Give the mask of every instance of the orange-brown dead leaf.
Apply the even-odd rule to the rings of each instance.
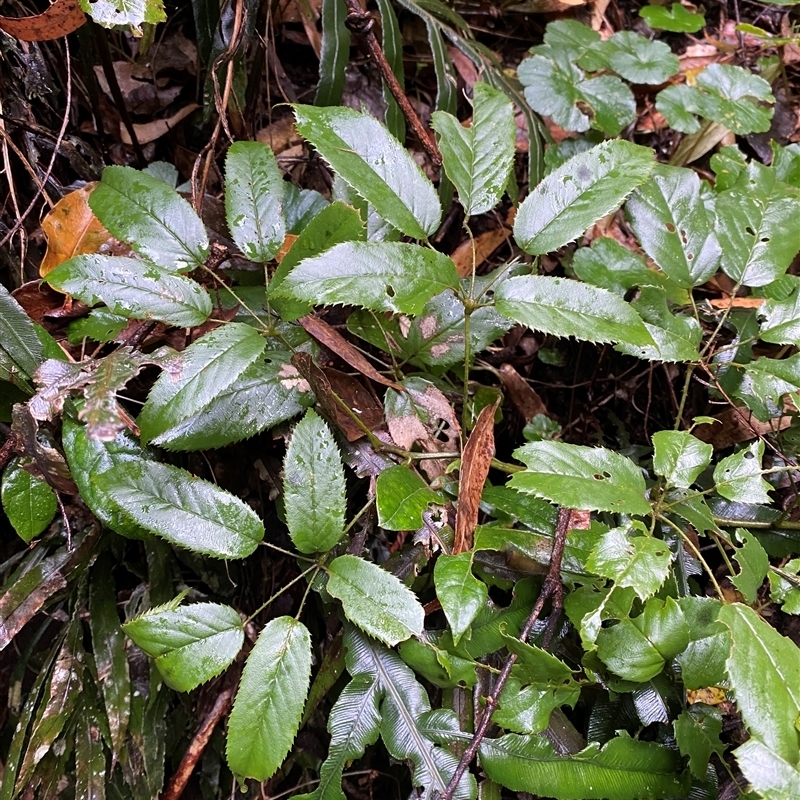
[[[112,238],[109,232],[105,229],[89,207],[88,199],[96,184],[92,182],[68,194],[60,200],[42,221],[41,225],[47,240],[47,249],[40,266],[40,276],[44,277],[55,267],[74,256],[98,252],[101,246]]]
[[[133,126],[138,142],[143,145],[152,142],[166,134],[199,107],[198,103],[190,103],[168,118],[154,120],[148,123],[134,124]],[[120,122],[120,140],[127,145],[131,145],[132,141],[128,131],[124,125]]]
[[[510,237],[514,217],[512,209],[507,218],[504,225],[487,230],[474,238],[475,256],[475,265],[476,269],[501,245]],[[473,251],[473,240],[467,239],[456,247],[451,256],[455,264],[459,277],[464,278],[472,275]]]
[[[550,416],[547,408],[539,395],[517,371],[511,364],[505,363],[499,369],[501,381],[513,405],[528,424],[535,416],[541,414]]]
[[[790,426],[793,416],[783,416],[765,423],[760,421],[746,408],[730,408],[725,411],[714,416],[718,423],[697,425],[693,430],[693,434],[702,441],[711,445],[716,449],[724,449],[734,444],[751,440],[761,436],[773,434]]]
[[[42,41],[58,39],[66,36],[81,27],[86,21],[86,17],[77,0],[56,0],[47,10],[40,14],[21,18],[0,16],[0,29],[22,41]]]
[[[758,308],[765,302],[765,298],[749,297],[729,297],[715,298],[708,301],[715,308]]]
[[[480,501],[495,449],[494,440],[494,419],[499,399],[495,404],[482,408],[474,428],[463,451],[459,480],[459,490],[454,541],[452,553],[456,555],[470,550],[473,546],[474,532],[477,525]]]
[[[405,392],[405,388],[380,374],[362,354],[336,330],[320,319],[310,314],[298,320],[299,324],[313,337],[330,350],[335,353],[345,362],[368,378],[385,386],[390,387],[398,391]]]
[[[298,236],[294,234],[286,233],[284,241],[275,257],[276,262],[279,264],[291,249],[298,237]]]

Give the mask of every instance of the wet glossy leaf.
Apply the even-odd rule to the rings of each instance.
[[[721,248],[714,232],[713,216],[707,213],[705,202],[701,194],[701,181],[695,171],[683,168],[659,166],[651,179],[638,188],[627,201],[626,210],[634,230],[645,251],[674,283],[687,289],[704,283],[720,268]]]
[[[800,770],[797,765],[782,758],[773,750],[757,738],[752,738],[734,751],[738,765],[753,790],[764,800],[793,800],[797,793],[797,788],[800,784]]]
[[[264,536],[264,525],[251,508],[233,495],[211,483],[197,478],[184,470],[165,464],[143,461],[127,461],[118,464],[95,478],[97,485],[112,503],[112,507],[129,517],[141,527],[179,546],[217,558],[244,558],[255,550]]]
[[[631,83],[660,85],[679,71],[680,63],[667,44],[659,41],[652,41],[632,31],[619,31],[606,40],[596,43],[578,62],[581,68],[594,72],[603,69],[611,69]]]
[[[760,328],[759,337],[767,342],[778,344],[792,344],[800,341],[800,290],[796,290],[787,297],[782,299],[768,299],[759,310],[759,316]]]
[[[279,290],[279,294],[318,304],[341,304],[356,305],[376,311],[389,311],[415,315],[421,313],[426,302],[440,292],[458,285],[458,278],[453,260],[442,253],[409,243],[383,242],[344,242],[317,256],[305,259],[286,276]]]
[[[701,128],[695,114],[724,126],[738,135],[768,131],[774,110],[763,105],[774,102],[769,83],[762,78],[741,67],[714,63],[699,73],[693,86],[685,84],[671,86],[661,91],[656,97],[656,107],[666,118],[671,126],[682,133],[695,133]]]
[[[93,0],[79,0],[82,9],[89,14],[96,23],[106,28],[114,28],[118,26],[128,27],[134,35],[141,36],[143,32],[142,28],[143,24],[154,25],[166,19],[162,0]]]
[[[698,778],[704,778],[711,755],[716,752],[721,758],[724,754],[725,747],[719,738],[722,728],[721,712],[714,707],[695,704],[684,710],[674,722],[675,737],[681,754],[688,757],[691,771]]]
[[[683,614],[675,600],[669,598],[665,601],[653,598],[646,602],[643,614],[633,618],[625,617],[610,627],[601,629],[597,636],[597,655],[615,673],[627,681],[646,682],[661,672],[667,660],[675,657],[685,649],[689,641],[689,629]]]
[[[340,452],[329,427],[311,408],[294,428],[284,463],[284,496],[286,519],[290,537],[299,551],[303,553],[328,552],[342,536],[346,503],[345,494],[345,478]]]
[[[4,286],[0,285],[0,365],[7,359],[2,357],[4,353],[12,366],[14,365],[28,377],[32,377],[43,358],[43,347],[32,321],[21,307]]]
[[[781,759],[797,765],[800,752],[796,723],[800,714],[800,650],[794,642],[782,636],[750,608],[741,604],[729,604],[719,611],[719,620],[729,628],[731,633],[731,649],[727,664],[728,678],[740,712],[750,733]]]
[[[640,15],[651,28],[681,33],[694,33],[700,30],[706,23],[703,14],[693,13],[679,3],[674,3],[670,7],[655,5],[648,5],[639,10]]]
[[[665,479],[668,486],[675,486],[688,489],[697,479],[700,474],[709,464],[713,453],[713,447],[701,441],[688,432],[662,430],[652,436],[654,448],[653,467],[656,473]]]
[[[311,667],[311,638],[306,626],[294,619],[284,616],[272,620],[265,626],[247,660],[228,726],[226,752],[228,764],[234,774],[241,777],[251,777],[261,781],[266,780],[277,771],[293,743],[301,718],[308,689]]]
[[[514,225],[514,236],[522,249],[533,255],[551,252],[581,236],[590,225],[606,214],[617,209],[628,195],[651,175],[654,164],[651,150],[620,140],[606,142],[575,156],[545,178],[531,193],[520,206]]]
[[[424,624],[424,611],[413,592],[404,586],[395,576],[373,563],[351,555],[343,555],[333,560],[329,566],[329,578],[326,589],[329,593],[340,600],[346,617],[364,631],[391,646],[421,632]]]
[[[757,539],[752,533],[742,528],[737,528],[735,532],[736,539],[735,544],[741,543],[741,547],[735,547],[734,556],[740,568],[736,575],[731,576],[731,580],[742,595],[747,603],[756,603],[758,592],[766,577],[769,567],[769,560],[766,552]]]
[[[208,254],[209,243],[204,225],[189,204],[176,191],[159,179],[129,167],[112,166],[105,168],[101,181],[92,192],[89,202],[91,209],[114,236],[127,243],[144,258],[168,271],[184,272],[200,267]]]
[[[135,319],[153,320],[180,327],[189,327],[202,324],[212,312],[212,302],[207,292],[195,281],[176,275],[173,271],[133,258],[96,255],[75,256],[49,272],[46,279],[50,285],[79,299],[90,306],[103,302],[112,313]]]
[[[104,749],[98,712],[84,699],[83,708],[76,714],[75,745],[75,794],[83,800],[106,800],[106,753]]]
[[[312,403],[314,398],[307,384],[287,360],[274,359],[267,363],[259,360],[248,367],[233,383],[217,394],[209,405],[188,418],[170,427],[153,439],[153,444],[170,450],[191,451],[218,448],[256,435],[300,414],[304,408]]]
[[[653,341],[642,320],[623,299],[608,291],[563,278],[544,276],[520,276],[506,280],[497,290],[495,296],[496,307],[500,313],[535,330],[558,336],[573,336],[581,340],[597,342],[621,342],[636,346],[652,345]]]
[[[526,471],[513,474],[508,484],[515,489],[547,499],[556,504],[575,509],[598,510],[644,515],[649,514],[650,506],[645,497],[645,484],[643,474],[632,461],[610,450],[573,445],[557,442],[534,442],[517,449],[513,455],[526,464]]]
[[[244,640],[243,625],[238,613],[230,606],[213,603],[197,603],[186,606],[178,606],[173,602],[166,605],[153,608],[122,626],[125,632],[154,661],[166,684],[177,691],[190,691],[219,674],[228,667],[239,652]]]
[[[296,105],[295,110],[298,131],[315,146],[322,156],[340,176],[386,220],[403,233],[414,238],[425,239],[437,229],[441,218],[441,207],[433,186],[400,143],[374,118],[343,107],[324,108]]]
[[[273,258],[283,244],[285,233],[285,224],[282,206],[285,183],[272,151],[267,145],[260,142],[239,141],[231,145],[226,156],[225,169],[225,206],[228,229],[237,246],[250,261],[265,262]]]
[[[648,742],[642,742],[621,734],[601,747],[596,742],[573,756],[557,753],[546,737],[509,734],[497,739],[484,741],[480,748],[481,763],[490,778],[513,791],[520,791],[567,800],[636,800],[643,797],[661,797],[684,796],[687,782],[680,776],[677,754],[666,747]]]
[[[457,645],[462,635],[468,630],[481,608],[485,605],[488,598],[488,590],[485,584],[474,576],[472,572],[473,553],[468,552],[457,555],[441,554],[437,559],[434,571],[436,593],[451,629],[454,643]]]
[[[764,443],[759,441],[753,443],[746,448],[721,460],[714,469],[713,477],[717,491],[722,497],[736,502],[749,503],[770,503],[770,499],[767,493],[772,487],[763,479],[761,464],[764,451]]]
[[[17,460],[7,466],[3,473],[0,494],[3,510],[15,531],[27,544],[46,529],[55,515],[57,508],[57,501],[52,488],[43,479],[32,475],[21,467]]]
[[[668,575],[673,556],[668,546],[664,541],[645,535],[630,535],[634,532],[628,527],[618,527],[608,531],[598,541],[586,563],[586,568],[592,572],[614,580],[618,586],[633,588],[640,599],[644,600],[656,593]]]
[[[378,524],[387,530],[418,530],[423,524],[422,515],[429,505],[443,502],[443,497],[430,489],[420,476],[407,467],[399,465],[382,471],[377,480],[376,493],[376,500],[378,515]]]
[[[108,342],[116,338],[118,334],[128,326],[129,322],[128,318],[120,314],[114,314],[106,309],[97,308],[91,310],[88,316],[74,321],[69,324],[67,331],[67,339],[69,343],[75,345],[80,344],[85,337],[98,342]]]
[[[206,334],[183,351],[177,360],[166,369],[155,383],[137,420],[145,444],[213,405],[217,398],[239,379],[264,351],[267,342],[253,327],[242,323],[230,323]]]
[[[500,200],[505,190],[513,162],[515,142],[515,128],[513,106],[503,93],[484,83],[475,83],[473,89],[473,110],[472,123],[469,128],[464,128],[454,116],[443,111],[433,112],[432,125],[437,132],[445,170],[459,191],[459,199],[468,217],[492,210]]]
[[[795,223],[800,213],[800,198],[794,190],[776,180],[774,172],[760,164],[752,163],[747,168],[744,185],[737,184],[730,190],[718,193],[715,204],[718,231],[723,253],[722,267],[729,276],[747,286],[764,286],[774,281],[785,273],[800,248],[800,234]]]

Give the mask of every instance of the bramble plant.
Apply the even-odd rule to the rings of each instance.
[[[130,248],[130,255],[77,255],[46,274],[48,285],[94,308],[72,328],[74,338],[110,344],[130,319],[142,321],[136,342],[71,362],[4,289],[0,294],[0,376],[23,395],[12,414],[20,454],[3,473],[2,507],[26,543],[42,535],[57,512],[57,492],[77,492],[97,521],[79,526],[66,547],[53,534],[22,556],[1,597],[4,644],[59,592],[72,591],[63,629],[24,706],[6,759],[0,798],[74,771],[77,797],[107,779],[124,796],[156,796],[164,779],[164,755],[142,745],[149,726],[163,726],[172,692],[190,692],[230,669],[232,704],[225,736],[226,763],[238,781],[264,781],[299,764],[315,775],[314,800],[343,799],[342,776],[378,739],[392,759],[407,764],[420,797],[499,797],[501,788],[565,800],[716,797],[716,762],[756,798],[795,798],[800,780],[800,650],[760,616],[768,605],[800,613],[798,560],[770,564],[796,549],[796,528],[769,494],[795,480],[800,378],[800,344],[800,279],[786,272],[800,249],[800,148],[776,146],[772,167],[749,160],[734,146],[713,156],[714,182],[685,167],[658,165],[652,150],[622,139],[574,141],[549,150],[550,171],[516,208],[513,239],[528,257],[461,278],[452,259],[429,244],[443,217],[437,189],[401,144],[377,120],[347,108],[295,105],[296,129],[335,172],[332,201],[287,185],[267,145],[237,141],[225,157],[225,213],[237,267],[181,194],[149,171],[108,166],[88,202],[101,224]],[[481,353],[516,325],[546,337],[597,343],[681,375],[674,425],[651,434],[649,447],[590,447],[561,442],[561,428],[538,419],[510,463],[493,460],[493,426],[503,395],[475,381]],[[586,26],[556,21],[519,72],[529,104],[569,130],[619,134],[636,109],[627,82],[660,84],[678,69],[666,46],[626,32],[603,42]],[[513,173],[514,107],[501,90],[477,82],[470,128],[443,110],[433,115],[444,167],[467,217],[464,225],[501,204]],[[677,130],[697,130],[696,115],[742,133],[769,127],[770,84],[738,67],[708,67],[693,86],[662,89],[657,105]],[[288,438],[281,475],[256,511],[186,455],[233,445],[274,428]],[[711,418],[684,419],[693,379],[775,431],[720,454],[699,433]],[[272,576],[267,602],[227,603],[213,558],[236,562],[278,552],[295,577]],[[121,628],[111,567],[128,547],[144,548],[148,571],[125,597]],[[292,744],[320,708],[327,708],[327,755],[316,761]],[[724,740],[714,691],[735,701],[750,739],[740,744]],[[600,218],[623,213],[637,246],[584,235]],[[121,392],[145,370],[161,369],[136,417]],[[324,363],[320,343],[384,392],[380,399]],[[211,587],[173,589],[171,549]],[[146,347],[155,326],[188,329],[184,346]],[[457,770],[482,716],[495,724],[475,741],[480,770]],[[712,306],[699,288],[716,276],[729,282],[731,303]],[[566,274],[542,274],[539,257],[563,251]],[[313,313],[333,306],[351,341]],[[384,532],[414,533],[389,554]],[[764,303],[739,309],[732,300],[747,290]],[[376,367],[352,341],[382,355]],[[709,561],[712,548],[728,569],[724,575]],[[699,591],[699,574],[715,589],[712,597]],[[492,699],[472,712],[472,694]],[[295,605],[282,602],[300,586]],[[573,710],[588,706],[588,723]]]

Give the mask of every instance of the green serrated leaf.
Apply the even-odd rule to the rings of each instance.
[[[759,589],[765,580],[769,567],[769,561],[767,553],[754,535],[743,528],[736,528],[735,535],[741,545],[735,548],[734,556],[740,568],[739,572],[735,575],[731,576],[731,580],[747,602],[751,604],[756,602]]]
[[[328,552],[343,535],[345,507],[345,478],[340,452],[329,426],[310,408],[294,429],[288,446],[284,463],[284,496],[286,519],[290,537],[299,551],[303,553]]]
[[[101,181],[90,195],[89,204],[95,215],[114,236],[130,245],[139,255],[166,270],[184,272],[202,266],[209,251],[209,242],[204,225],[186,200],[164,182],[148,174],[128,167],[110,166],[105,169]]]
[[[28,377],[32,377],[44,357],[43,346],[37,334],[33,323],[24,310],[5,287],[0,284],[0,356],[5,353],[12,363]],[[0,357],[0,363],[5,360]]]
[[[81,344],[84,338],[88,338],[98,342],[108,342],[114,340],[120,332],[128,326],[128,318],[120,314],[115,314],[103,308],[97,308],[91,310],[88,316],[71,322],[67,329],[67,339],[70,344],[75,345]]]
[[[435,564],[434,575],[436,593],[451,629],[454,645],[458,643],[488,599],[488,590],[485,584],[474,576],[472,572],[473,553],[466,552],[458,555],[440,555]]]
[[[264,143],[239,141],[231,145],[226,156],[225,167],[225,206],[228,229],[237,246],[249,260],[262,263],[271,260],[283,244],[285,233],[285,223],[282,205],[285,182],[272,150]]]
[[[47,274],[46,280],[52,286],[79,299],[90,306],[102,302],[114,313],[130,318],[158,321],[179,327],[190,327],[203,324],[213,310],[210,296],[198,283],[154,264],[131,258],[96,255],[81,255],[68,260]]]
[[[124,461],[95,478],[95,483],[111,502],[112,507],[131,519],[141,527],[176,545],[217,558],[244,558],[254,552],[264,535],[264,525],[251,508],[233,495],[211,483],[197,478],[187,471],[165,464],[143,461]]]
[[[714,469],[713,477],[717,492],[726,499],[738,502],[755,504],[762,503],[769,504],[771,501],[767,493],[772,487],[763,479],[761,466],[764,450],[764,442],[757,441],[740,451],[721,460]]]
[[[601,510],[641,515],[650,514],[650,505],[645,498],[646,487],[641,471],[630,459],[606,449],[580,446],[556,442],[533,442],[517,449],[513,456],[526,464],[526,471],[513,474],[508,484],[517,490],[547,499],[556,504],[575,509]]]
[[[398,465],[382,471],[378,477],[376,487],[376,501],[379,525],[386,530],[416,530],[423,526],[422,515],[430,504],[443,502],[443,497],[429,488],[419,475],[406,466]]]
[[[520,276],[506,280],[495,292],[495,304],[500,313],[535,330],[555,335],[597,342],[622,342],[635,346],[653,345],[653,341],[640,317],[623,299],[608,291],[563,278],[546,276]]]
[[[391,646],[422,632],[424,621],[424,611],[414,594],[393,575],[375,564],[352,555],[344,555],[336,558],[328,565],[329,579],[326,587],[328,593],[341,601],[345,616],[364,631]]]
[[[219,674],[228,667],[239,652],[244,640],[244,629],[238,613],[230,606],[213,603],[201,603],[175,607],[173,602],[166,607],[156,607],[123,624],[124,631],[155,663],[166,683],[177,691],[190,691]]]
[[[137,420],[144,444],[155,439],[180,423],[191,418],[213,405],[218,396],[234,384],[261,355],[266,345],[265,339],[251,326],[241,323],[229,323],[206,334],[186,348],[174,362],[170,364],[155,383]]]
[[[26,543],[30,542],[47,528],[55,515],[57,508],[57,503],[55,493],[48,483],[23,469],[18,461],[13,461],[6,468],[3,473],[0,495],[4,512],[15,531]]]
[[[314,399],[309,387],[290,363],[288,357],[265,363],[260,360],[251,365],[229,386],[215,396],[212,403],[187,419],[174,425],[153,439],[153,444],[172,450],[188,451],[214,449],[249,438],[300,414]]]
[[[420,314],[425,304],[433,296],[459,284],[455,266],[451,258],[434,250],[409,243],[387,242],[343,242],[315,257],[305,259],[286,276],[278,293],[318,304],[344,304],[355,305],[375,311],[399,312],[414,315]]]
[[[311,142],[337,173],[386,220],[403,233],[414,238],[425,239],[437,229],[441,219],[441,208],[433,186],[402,145],[374,118],[343,107],[325,108],[294,105],[298,132]]]
[[[737,762],[749,784],[760,799],[767,800],[794,800],[800,785],[800,770],[797,765],[782,758],[772,749],[757,738],[752,738],[734,751]]]
[[[265,626],[248,658],[229,720],[226,753],[228,764],[235,776],[255,778],[260,781],[267,780],[277,771],[293,743],[301,718],[308,689],[311,667],[311,637],[304,624],[285,615],[272,620]]]
[[[800,716],[800,650],[794,642],[782,636],[750,608],[741,604],[729,604],[720,609],[719,620],[731,631],[731,650],[726,665],[731,688],[748,731],[762,742],[780,758],[796,765],[800,757],[797,721]]]
[[[800,343],[800,290],[795,290],[788,297],[781,299],[769,299],[760,307],[758,317],[760,324],[759,338],[767,342],[778,344],[791,344]]]
[[[142,24],[153,25],[165,21],[166,17],[162,0],[94,0],[79,0],[81,8],[92,17],[93,21],[103,27],[111,29],[119,26],[128,27],[135,36],[142,36],[143,32]]]
[[[692,772],[696,777],[701,778],[705,776],[710,758],[713,753],[723,756],[725,748],[719,738],[722,728],[721,713],[715,707],[696,704],[684,710],[673,723],[676,741],[682,755],[689,758],[689,765]]]
[[[688,489],[708,465],[713,454],[713,447],[701,441],[688,432],[662,430],[652,436],[654,448],[653,467],[656,473],[665,479],[668,486],[675,486]]]
[[[454,116],[442,111],[433,112],[432,124],[440,137],[439,142],[445,170],[459,191],[459,198],[467,216],[482,214],[492,209],[500,200],[505,190],[513,163],[515,143],[515,127],[513,106],[503,93],[484,83],[475,83],[473,89],[473,114],[471,127],[465,129]]]
[[[646,682],[661,672],[667,660],[673,658],[685,650],[690,638],[689,629],[681,609],[675,600],[669,598],[665,601],[651,597],[646,603],[642,614],[633,618],[624,617],[611,627],[601,629],[597,636],[597,655],[610,669],[625,680]]]
[[[721,252],[701,191],[701,182],[696,172],[686,168],[658,166],[652,178],[637,189],[626,202],[626,210],[632,226],[645,251],[675,284],[688,289],[706,282],[719,269]]]
[[[723,604],[718,600],[710,598],[686,596],[678,599],[690,632],[690,640],[685,650],[675,658],[681,669],[681,675],[685,688],[692,690],[720,684],[725,678],[725,664],[730,652],[730,635],[728,629],[716,619]]]
[[[661,84],[679,71],[680,65],[678,57],[674,55],[666,43],[658,41],[652,41],[632,31],[621,31],[612,35],[609,39],[598,42],[579,60],[579,66],[592,72],[604,69],[612,70],[630,82],[637,84]]]
[[[592,572],[614,580],[620,587],[632,587],[641,600],[651,597],[662,585],[668,574],[673,555],[666,543],[650,536],[632,535],[631,527],[620,527],[609,530],[601,537],[594,548],[586,564],[586,568]]]
[[[673,3],[670,8],[657,5],[649,5],[640,9],[639,14],[651,28],[681,33],[695,33],[705,26],[705,17],[701,14],[691,12],[680,3]]]
[[[680,773],[677,754],[667,747],[649,742],[642,742],[621,734],[601,747],[596,742],[572,756],[557,753],[546,737],[509,734],[494,740],[484,740],[480,747],[481,764],[491,779],[513,791],[520,791],[567,800],[636,800],[645,797],[684,797],[688,782]]]
[[[776,180],[774,171],[754,162],[747,166],[744,186],[736,185],[729,190],[718,193],[715,203],[717,226],[723,253],[722,267],[727,275],[746,286],[764,286],[780,278],[786,271],[800,249],[800,233],[795,222],[800,214],[800,198],[794,190]]]
[[[724,126],[738,135],[768,131],[774,109],[764,107],[763,103],[775,103],[768,81],[739,66],[715,64],[710,65],[697,76],[695,85],[691,86],[685,84],[667,87],[656,96],[656,107],[666,118],[671,126],[682,133],[696,133],[701,128],[695,114]]]
[[[551,252],[572,241],[585,232],[588,227],[603,216],[617,209],[628,195],[650,176],[655,167],[651,150],[620,140],[605,142],[572,158],[545,178],[531,193],[519,207],[514,226],[514,237],[525,252],[535,255]]]

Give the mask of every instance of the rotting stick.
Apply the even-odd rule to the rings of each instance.
[[[543,644],[548,647],[555,627],[554,621],[561,615],[563,592],[560,573],[567,532],[572,510],[562,507],[559,510],[549,568],[539,596],[519,635],[520,641],[525,642],[540,614],[548,598],[552,599],[550,619]],[[474,759],[490,725],[492,717],[499,703],[499,698],[517,659],[516,654],[510,654],[491,693],[486,699],[486,706],[470,743],[463,755],[445,791],[439,796],[439,800],[451,800],[464,773]]]
[[[433,136],[426,130],[399,83],[385,56],[373,30],[374,20],[361,6],[358,0],[344,0],[349,12],[344,23],[360,40],[365,46],[370,56],[377,66],[383,79],[402,111],[409,125],[435,166],[441,166],[442,158]]]

